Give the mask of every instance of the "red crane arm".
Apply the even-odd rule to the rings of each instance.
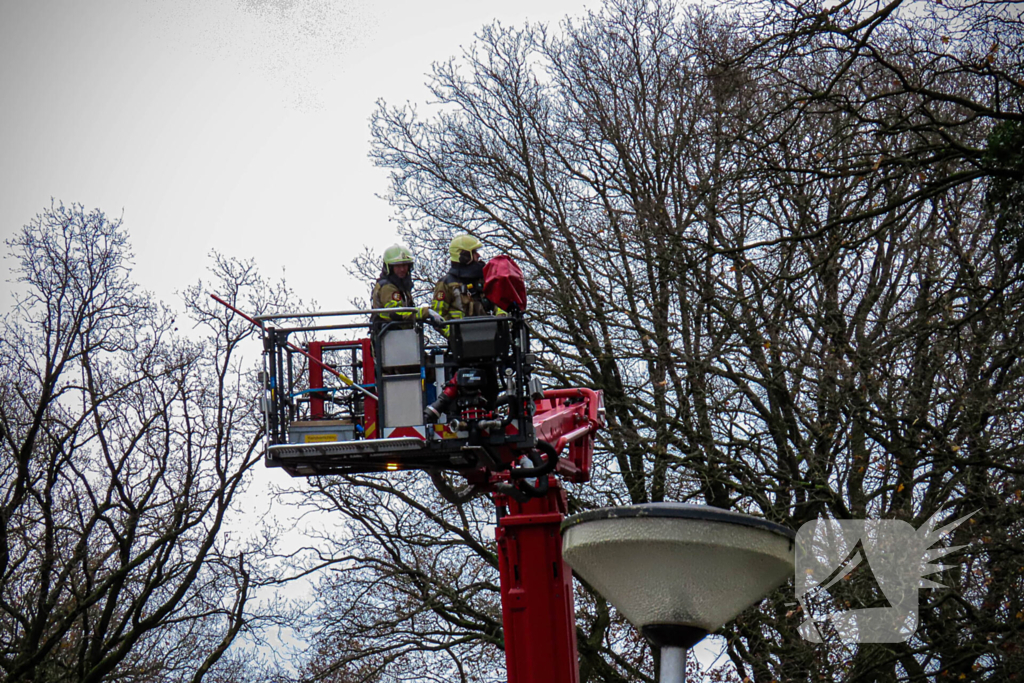
[[[571,567],[562,558],[560,526],[568,510],[566,493],[556,476],[549,476],[547,495],[521,502],[501,494],[492,495],[500,513],[496,536],[498,548],[506,658],[509,683],[579,683]],[[538,403],[533,422],[537,438],[552,444],[559,455],[568,445],[568,457],[559,459],[555,473],[570,481],[583,482],[589,480],[594,434],[605,422],[602,392],[586,389],[559,389],[546,391]]]

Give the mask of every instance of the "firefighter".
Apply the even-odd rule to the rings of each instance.
[[[385,250],[380,278],[374,284],[371,295],[371,308],[376,309],[401,308],[411,308],[415,306],[412,295],[413,285],[411,274],[414,262],[411,252],[403,245],[396,244]],[[379,327],[383,322],[419,319],[424,317],[425,311],[409,312],[379,313],[374,314],[374,326]]]
[[[491,305],[484,296],[484,262],[480,257],[479,251],[484,245],[471,234],[461,234],[452,239],[449,248],[451,263],[449,271],[435,286],[430,310],[445,320],[456,320],[468,317],[487,315],[491,313],[504,316],[504,311]],[[452,377],[436,401],[427,407],[423,417],[426,424],[433,423],[448,407],[457,395],[456,378]],[[441,330],[448,337],[451,329],[447,326]]]
[[[480,259],[479,250],[484,246],[478,239],[468,234],[461,234],[452,239],[449,249],[451,260],[449,272],[435,286],[431,308],[445,320],[458,319],[465,317],[487,315],[489,307],[483,297],[483,270],[485,262]]]

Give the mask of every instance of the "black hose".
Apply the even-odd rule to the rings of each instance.
[[[517,486],[523,493],[532,498],[537,498],[545,496],[548,492],[550,484],[548,474],[543,474],[536,478],[536,485],[530,483],[528,479],[522,479],[517,482]],[[535,457],[540,457],[535,451],[531,451],[526,457],[532,462],[536,464]],[[543,469],[543,465],[533,469]]]
[[[471,485],[460,491],[455,491],[446,481],[438,470],[433,468],[428,470],[428,474],[433,483],[440,494],[446,501],[455,505],[461,505],[469,501],[476,496],[482,493],[476,486]]]
[[[538,440],[536,449],[524,455],[535,466],[515,468],[510,471],[510,477],[514,480],[519,480],[515,484],[502,482],[494,483],[494,490],[501,494],[507,495],[521,503],[525,503],[531,498],[537,498],[546,496],[550,487],[548,474],[554,470],[557,464],[558,458],[556,451],[550,443]],[[537,463],[540,455],[537,451],[541,451],[547,456],[547,460]],[[536,486],[525,480],[532,478],[537,478],[538,482]]]
[[[534,478],[549,474],[555,469],[559,458],[553,446],[546,441],[538,440],[536,446],[537,449],[547,455],[547,460],[539,466],[528,468],[516,468],[511,471],[511,478],[515,479]],[[531,454],[527,454],[531,462],[536,462]]]
[[[493,485],[494,490],[500,494],[506,495],[521,503],[525,503],[532,497],[531,494],[521,490],[511,483],[503,482],[498,482]]]

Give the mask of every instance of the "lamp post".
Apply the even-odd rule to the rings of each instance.
[[[660,683],[684,683],[686,651],[708,634],[728,622],[783,582],[793,573],[795,532],[760,518],[711,507],[674,503],[654,503],[589,511],[566,519],[562,525],[564,558],[572,568],[606,598],[660,651]]]

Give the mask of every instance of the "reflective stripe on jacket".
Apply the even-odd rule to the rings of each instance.
[[[382,278],[374,284],[371,296],[371,307],[375,309],[398,308],[413,308],[414,304],[411,292],[402,291],[392,282],[386,278]],[[373,316],[378,320],[410,320],[414,319],[415,312],[395,312],[393,313],[379,313]]]

